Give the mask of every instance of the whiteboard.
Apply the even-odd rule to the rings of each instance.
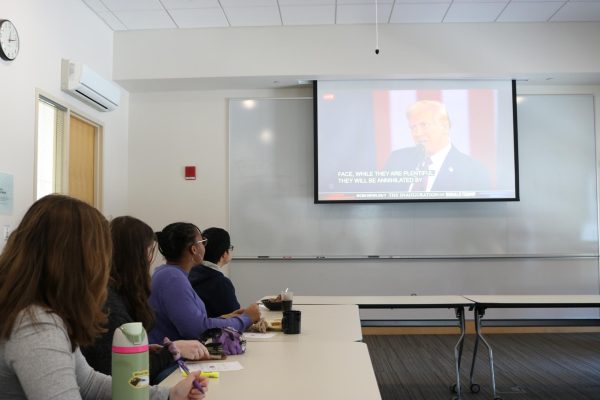
[[[231,99],[229,103],[229,138],[230,230],[237,257],[326,258],[400,257],[431,257],[594,256],[598,255],[596,168],[593,97],[589,95],[521,95],[518,108],[518,140],[521,201],[515,202],[332,204],[313,204],[313,99],[254,99],[251,104],[242,99]]]

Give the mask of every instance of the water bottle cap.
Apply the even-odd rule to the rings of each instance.
[[[143,323],[138,322],[134,322],[121,325],[115,332],[113,338],[113,346],[125,347],[130,346],[143,346],[148,344],[147,336],[142,324]]]

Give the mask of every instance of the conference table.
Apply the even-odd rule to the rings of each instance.
[[[479,385],[472,383],[476,358],[480,340],[488,349],[493,398],[497,400],[492,349],[481,333],[482,320],[488,308],[575,308],[600,307],[600,295],[555,295],[545,296],[527,295],[523,296],[503,295],[467,295],[463,296],[294,296],[293,308],[302,311],[302,326],[300,335],[286,335],[279,332],[267,338],[248,338],[246,354],[228,357],[227,361],[238,361],[243,365],[243,370],[222,372],[220,379],[211,379],[210,399],[230,399],[236,397],[259,397],[265,400],[285,398],[291,400],[344,398],[349,399],[381,399],[366,345],[359,342],[362,338],[358,309],[403,308],[407,309],[448,308],[454,309],[460,330],[460,336],[454,347],[456,382],[453,386],[457,399],[461,397],[460,369],[465,333],[465,306],[474,311],[476,336],[469,378],[470,391],[479,392]],[[161,383],[162,386],[171,386],[181,379],[180,373],[176,371]],[[267,320],[281,318],[282,312],[263,310],[261,305],[262,316]],[[262,381],[265,385],[256,385]]]
[[[229,356],[223,361],[212,361],[213,364],[226,363],[238,361],[242,366],[241,370],[221,372],[218,379],[210,379],[209,390],[209,399],[214,400],[244,398],[267,400],[304,400],[308,398],[318,400],[343,399],[381,399],[377,383],[366,344],[359,342],[362,338],[358,306],[350,304],[326,305],[302,305],[294,304],[293,309],[301,311],[301,334],[284,334],[280,332],[269,332],[272,336],[265,338],[250,337],[248,333],[244,334],[247,341],[245,354]],[[172,386],[182,379],[181,373],[176,369],[159,386]],[[282,311],[268,311],[261,305],[261,316],[267,320],[282,318]],[[188,362],[193,371],[195,363]]]
[[[456,379],[451,389],[456,393],[456,399],[460,399],[461,394],[460,373],[460,368],[465,336],[465,318],[464,307],[473,307],[473,301],[468,299],[463,296],[453,295],[425,296],[417,295],[419,296],[294,296],[293,300],[294,308],[298,305],[329,305],[352,304],[356,305],[361,309],[417,309],[450,308],[454,309],[460,331],[459,338],[454,348],[455,368]]]
[[[464,297],[472,302],[470,309],[474,310],[476,337],[473,353],[473,357],[469,377],[469,384],[472,392],[479,392],[479,385],[473,382],[473,377],[479,341],[483,343],[488,350],[493,399],[498,400],[501,398],[496,395],[496,388],[492,349],[481,333],[481,323],[487,309],[496,308],[577,308],[600,307],[600,295],[494,295],[465,295]]]
[[[211,400],[253,399],[270,400],[330,400],[334,399],[357,400],[380,400],[381,398],[366,344],[357,342],[308,341],[298,342],[272,341],[274,342],[255,342],[247,343],[247,349],[245,354],[227,357],[223,362],[237,361],[243,366],[242,370],[221,372],[218,379],[210,379],[207,396]],[[183,378],[177,369],[158,385],[171,387]],[[194,363],[189,363],[190,368],[194,369]]]
[[[320,305],[304,305],[294,304],[292,309],[301,311],[301,334],[285,334],[281,332],[268,332],[264,338],[259,335],[253,335],[245,334],[247,341],[284,341],[288,342],[311,341],[340,341],[355,342],[362,341],[362,332],[358,307],[353,304],[340,304],[324,306]],[[261,304],[260,309],[262,317],[268,321],[277,320],[281,320],[282,316],[282,311],[270,311]]]

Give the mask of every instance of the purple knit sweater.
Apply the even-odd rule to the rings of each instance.
[[[152,277],[152,284],[150,302],[156,316],[155,326],[149,333],[149,342],[162,344],[163,338],[167,336],[170,340],[197,339],[202,333],[211,328],[232,327],[242,332],[252,323],[250,317],[246,315],[230,318],[208,318],[204,302],[197,295],[189,282],[187,274],[180,266],[166,264],[157,268]]]

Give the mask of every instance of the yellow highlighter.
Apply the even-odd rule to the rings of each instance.
[[[202,376],[210,378],[219,378],[219,372],[217,371],[201,371],[200,374]],[[183,377],[187,377],[189,375],[184,371],[182,369],[182,375]]]

